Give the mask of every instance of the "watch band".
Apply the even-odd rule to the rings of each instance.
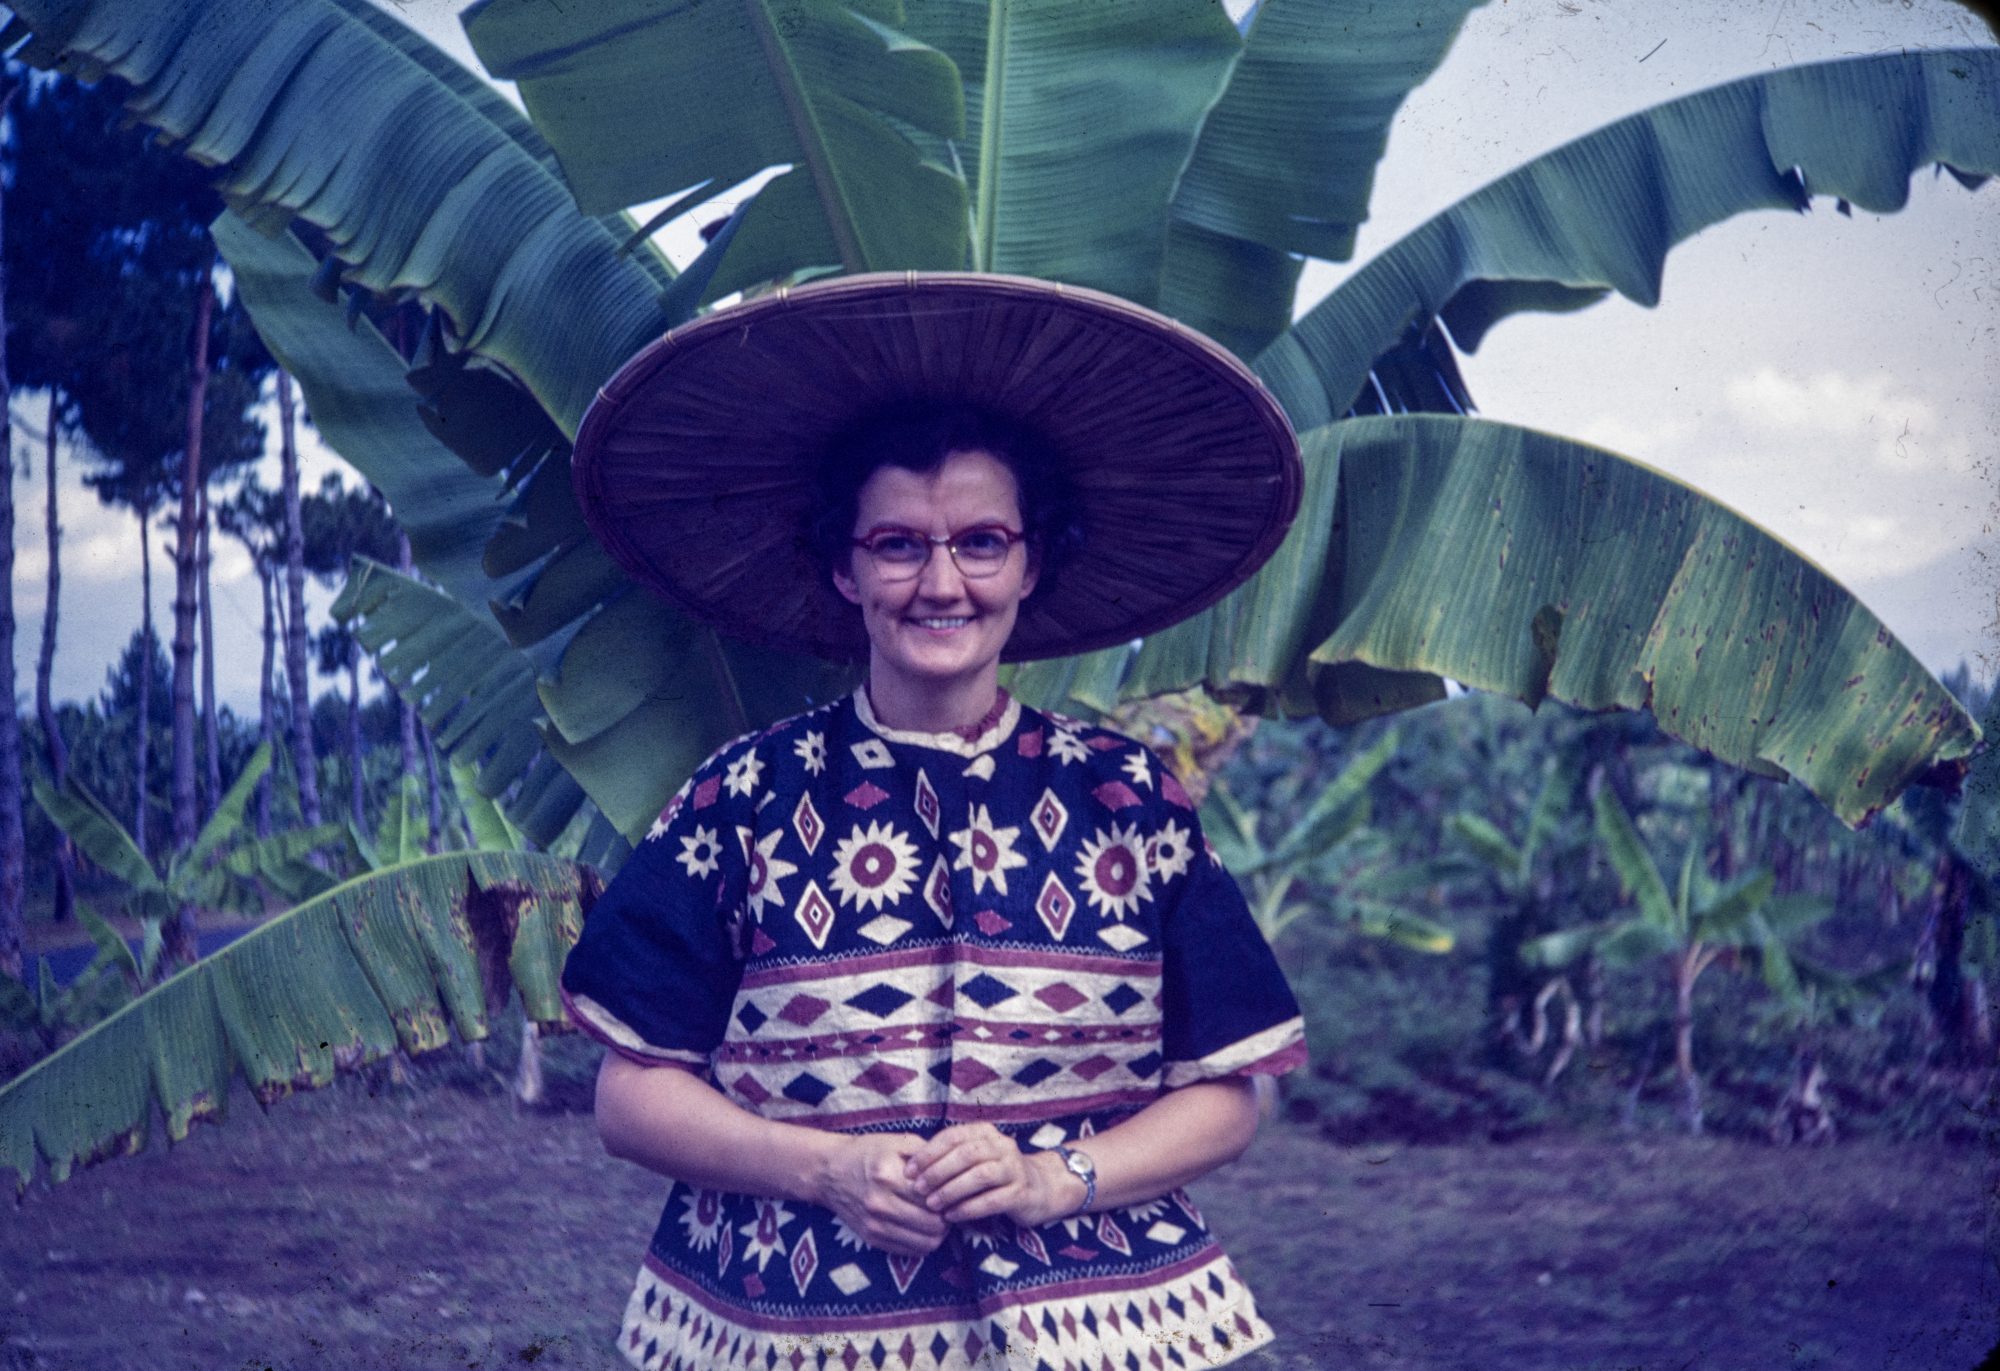
[[[1088,1213],[1094,1205],[1097,1185],[1094,1161],[1086,1153],[1059,1144],[1054,1150],[1059,1154],[1066,1170],[1084,1182],[1086,1189],[1083,1201],[1070,1217]]]

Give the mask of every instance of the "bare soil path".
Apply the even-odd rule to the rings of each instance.
[[[1502,1146],[1334,1147],[1305,1129],[1272,1125],[1247,1159],[1196,1190],[1283,1339],[1264,1368],[1547,1368],[1551,1371],[1971,1370],[2000,1342],[2000,1159],[1978,1148],[1860,1143],[1810,1152],[1684,1139],[1531,1141]],[[610,1342],[628,1282],[656,1216],[661,1184],[602,1155],[586,1115],[518,1110],[504,1096],[436,1084],[372,1097],[353,1083],[261,1113],[243,1096],[225,1127],[199,1129],[187,1145],[97,1167],[0,1215],[0,1367],[7,1371],[282,1371],[310,1367],[495,1371],[509,1367],[614,1367]]]

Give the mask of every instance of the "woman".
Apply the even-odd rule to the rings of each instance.
[[[1227,593],[1274,548],[1298,500],[1297,449],[1276,407],[1233,358],[1185,329],[1106,296],[986,276],[850,278],[721,312],[648,348],[606,388],[578,436],[576,487],[594,532],[630,571],[696,613],[747,636],[840,659],[866,651],[866,678],[852,694],[725,746],[693,774],[590,915],[563,979],[574,1018],[608,1045],[597,1101],[607,1149],[675,1179],[625,1318],[620,1348],[639,1367],[1218,1365],[1272,1336],[1182,1186],[1243,1151],[1257,1124],[1250,1079],[1303,1061],[1298,1010],[1232,881],[1207,852],[1187,793],[1152,754],[1127,738],[1027,707],[999,688],[1001,658],[1068,655],[1160,629]]]

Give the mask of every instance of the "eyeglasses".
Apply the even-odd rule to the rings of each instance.
[[[864,549],[873,558],[882,581],[894,583],[916,578],[929,562],[934,547],[945,546],[959,572],[968,579],[983,579],[997,574],[1006,563],[1014,544],[1025,541],[1025,534],[999,525],[978,525],[941,538],[904,528],[881,528],[852,540],[854,546]]]

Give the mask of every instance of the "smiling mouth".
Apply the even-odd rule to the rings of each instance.
[[[951,630],[967,626],[972,621],[969,616],[919,618],[911,621],[921,627],[934,630]]]

